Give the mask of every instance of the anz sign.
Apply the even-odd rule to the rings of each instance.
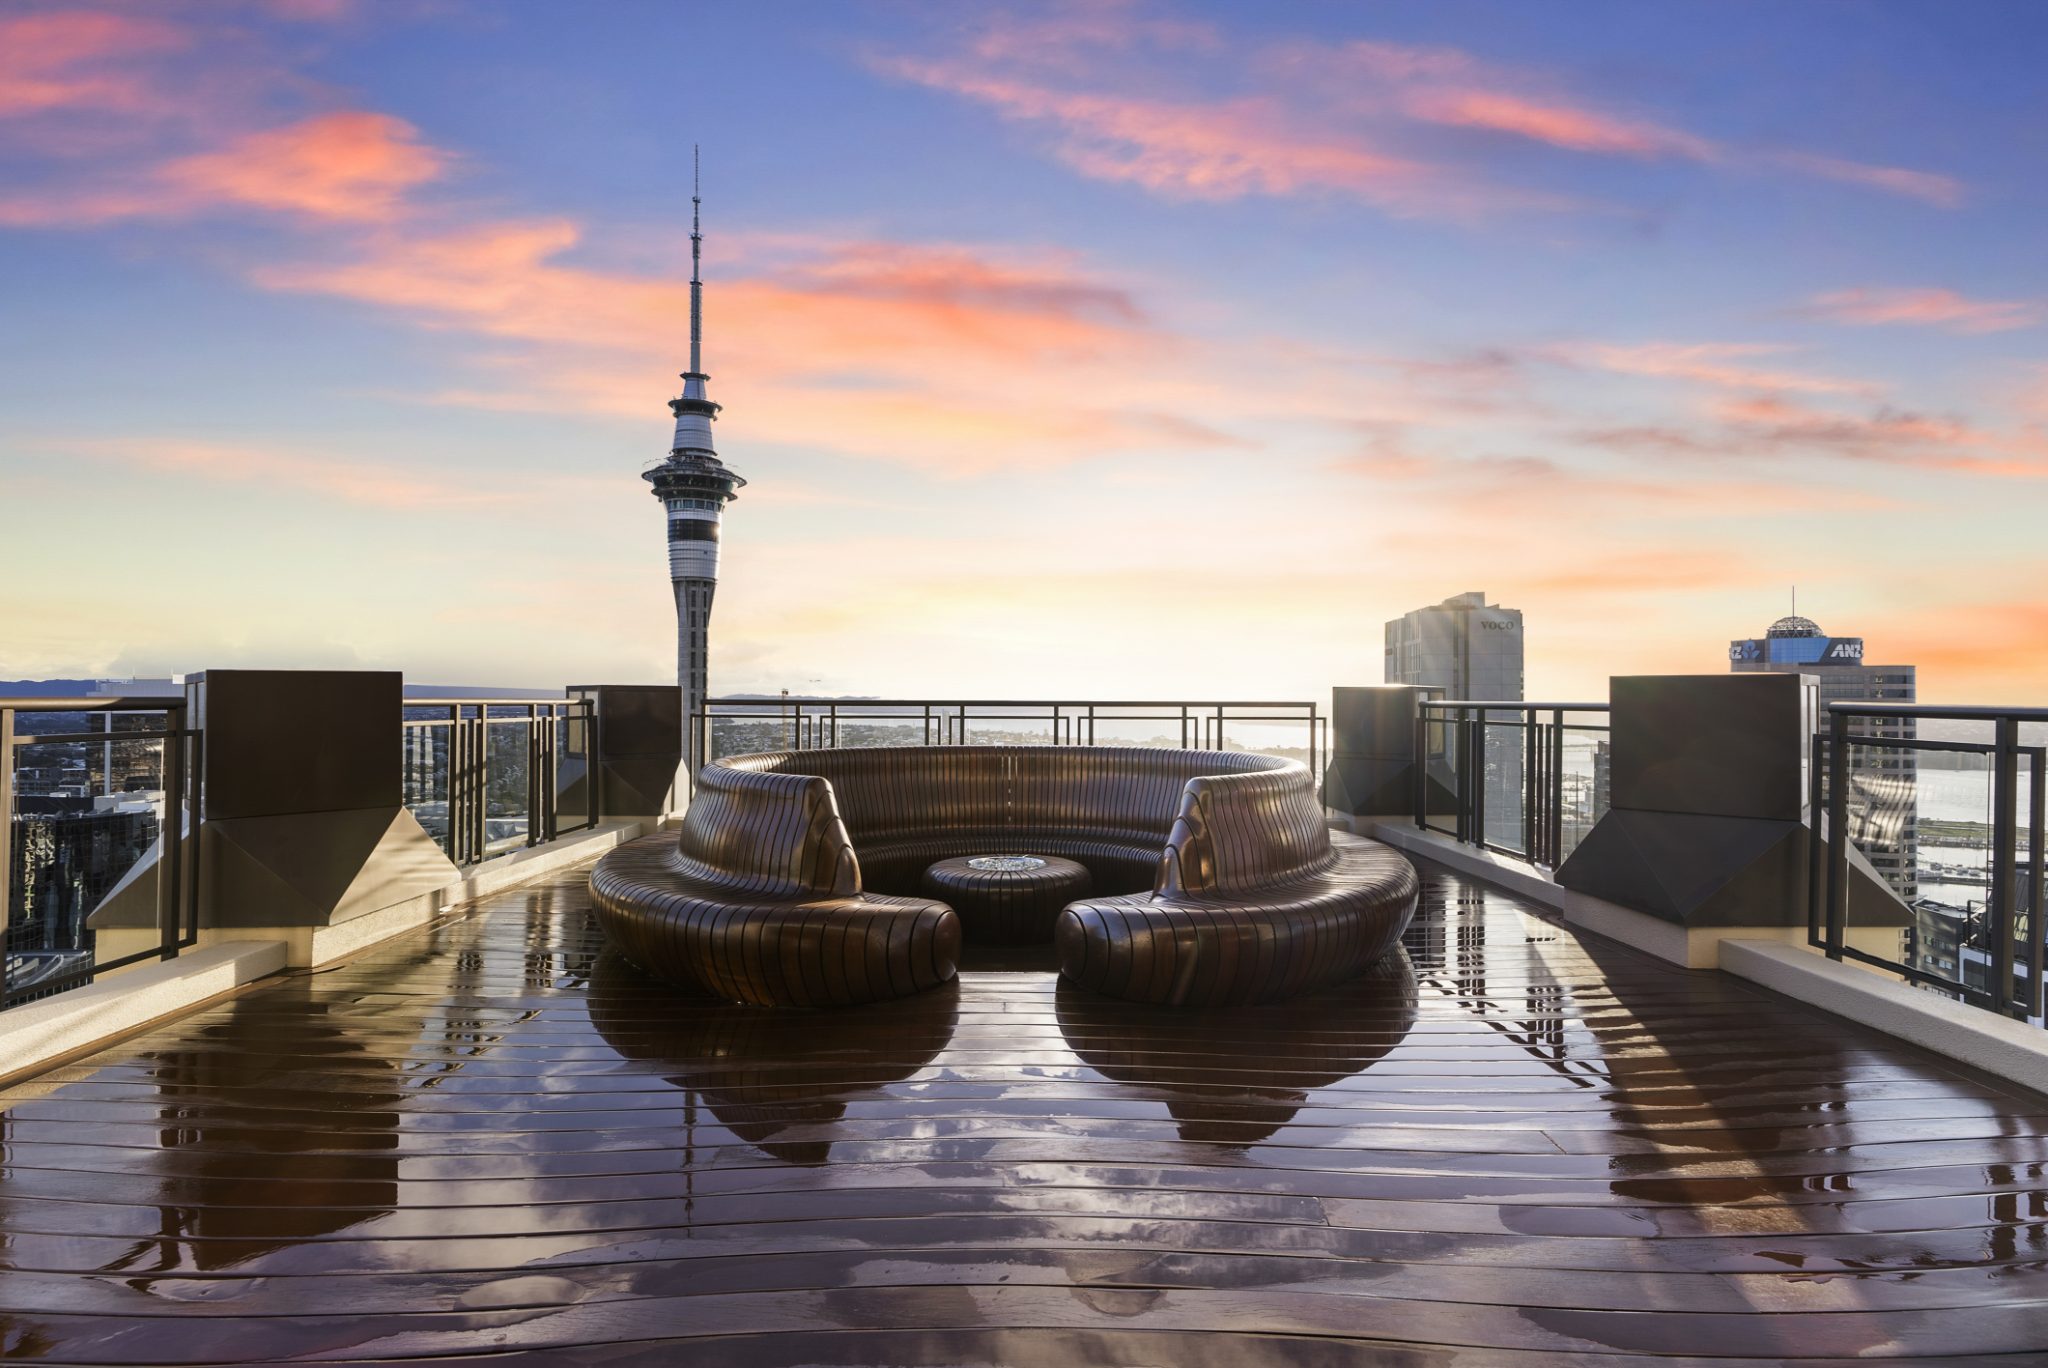
[[[1864,644],[1862,638],[1783,637],[1739,640],[1730,642],[1729,658],[1732,663],[1783,665],[1860,665],[1864,655]]]

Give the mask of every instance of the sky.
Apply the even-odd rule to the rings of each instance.
[[[1923,701],[2041,703],[2048,678],[2048,252],[2048,8],[2032,3],[1514,3],[676,3],[671,0],[173,0],[89,5],[0,0],[0,632],[0,677],[155,675],[224,666],[400,668],[413,680],[532,686],[673,679],[675,630],[661,509],[637,475],[666,452],[686,340],[691,146],[703,149],[707,356],[721,457],[750,482],[725,517],[711,688],[917,697],[1307,699],[1380,680],[1386,619],[1470,589],[1525,612],[1530,698],[1603,697],[1611,674],[1725,671],[1728,645],[1797,606],[1877,662],[1918,664]]]

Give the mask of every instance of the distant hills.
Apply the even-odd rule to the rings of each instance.
[[[0,680],[0,696],[13,697],[72,697],[89,693],[100,683],[92,679],[49,679],[45,680]]]

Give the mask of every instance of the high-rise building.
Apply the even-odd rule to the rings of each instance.
[[[1866,664],[1862,638],[1831,637],[1810,619],[1794,615],[1776,620],[1763,637],[1730,642],[1730,669],[1736,672],[1810,673],[1819,681],[1819,704],[1858,701],[1913,703],[1916,696],[1916,666]],[[1918,897],[1917,766],[1914,751],[1873,746],[1851,746],[1851,835],[1896,893],[1909,902]],[[1917,732],[1912,719],[1855,719],[1852,734],[1880,739],[1912,740]],[[1826,725],[1824,712],[1816,717],[1817,729]]]
[[[1445,690],[1444,697],[1455,700],[1518,701],[1524,697],[1523,621],[1521,611],[1487,604],[1483,592],[1467,592],[1447,599],[1440,604],[1412,611],[1386,623],[1384,683],[1431,686]]]
[[[669,457],[642,473],[666,511],[670,572],[678,623],[678,680],[681,690],[687,766],[692,774],[708,757],[701,755],[699,718],[705,707],[708,672],[708,629],[717,579],[722,511],[746,482],[723,464],[714,451],[711,426],[721,407],[708,399],[707,376],[702,367],[701,195],[693,177],[692,274],[690,285],[690,357],[682,394],[669,402],[676,423]]]

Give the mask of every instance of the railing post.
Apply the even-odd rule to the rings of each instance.
[[[2029,819],[2028,828],[2029,872],[2027,906],[2027,987],[2024,997],[2027,1018],[2039,1021],[2044,1015],[2043,949],[2048,949],[2048,926],[2044,926],[2044,829],[2044,808],[2048,808],[2048,770],[2043,763],[2048,751],[2034,747],[2029,753]]]
[[[14,860],[13,821],[15,757],[15,711],[0,705],[0,945],[12,930],[12,909]],[[0,980],[0,993],[4,993],[4,980]]]
[[[1849,717],[1843,713],[1832,713],[1830,717],[1828,793],[1828,864],[1825,951],[1829,958],[1841,960],[1844,942],[1849,898],[1849,851],[1851,840],[1849,833]]]
[[[2016,846],[2017,840],[2017,815],[2018,719],[2010,716],[1998,718],[1995,727],[1992,855],[1988,933],[1994,938],[1991,947],[1991,985],[1995,1010],[2011,1014],[2015,1005],[2013,977],[2017,890]]]
[[[1469,830],[1462,839],[1482,847],[1486,845],[1485,808],[1486,716],[1484,709],[1460,710],[1465,717],[1468,741],[1466,760],[1469,781],[1462,786],[1466,792],[1460,808],[1469,815]]]
[[[1814,947],[1825,947],[1824,922],[1829,870],[1824,861],[1824,851],[1831,846],[1818,838],[1825,809],[1827,762],[1829,736],[1816,730],[1809,741],[1810,769],[1808,780],[1808,810],[1816,835],[1808,844],[1807,897],[1808,944]]]
[[[1532,862],[1540,862],[1541,856],[1537,834],[1540,820],[1539,799],[1541,776],[1538,769],[1538,724],[1535,712],[1524,712],[1523,717],[1524,726],[1523,745],[1523,773],[1519,787],[1521,791],[1521,819],[1523,856]]]
[[[1553,713],[1549,786],[1550,811],[1548,864],[1553,867],[1563,859],[1562,847],[1565,713],[1560,709]]]
[[[185,758],[183,744],[184,709],[165,709],[163,778],[165,789],[164,816],[159,832],[162,853],[158,869],[159,955],[165,961],[176,957],[181,944],[180,907],[182,888],[182,863],[185,853],[181,818],[185,775]],[[112,715],[107,719],[110,735],[112,730]],[[111,791],[112,773],[107,780]]]
[[[1420,830],[1427,828],[1427,812],[1428,786],[1427,779],[1429,711],[1426,705],[1417,707],[1413,725],[1415,734],[1414,752],[1415,760],[1412,770],[1412,783],[1415,826]]]

